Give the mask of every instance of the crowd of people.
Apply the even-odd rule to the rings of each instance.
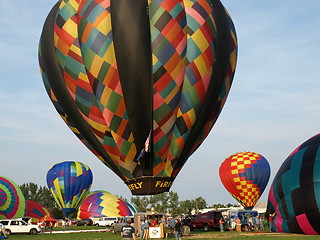
[[[168,237],[169,232],[174,234],[176,239],[180,239],[181,233],[181,229],[182,225],[181,220],[180,218],[170,217],[165,216],[161,218],[160,219],[156,218],[147,219],[142,217],[141,222],[141,228],[142,234],[139,236],[142,236],[142,239],[147,239],[149,234],[149,227],[159,227],[160,229],[160,237],[163,238],[168,238]]]
[[[184,225],[188,225],[188,221],[184,217],[180,218],[170,217],[165,216],[157,219],[156,217],[150,218],[142,217],[140,220],[140,232],[136,232],[135,228],[130,228],[131,233],[129,238],[125,237],[127,234],[123,234],[123,239],[128,240],[136,239],[136,235],[133,233],[137,233],[140,239],[149,239],[150,231],[152,231],[152,227],[157,227],[160,229],[160,233],[159,238],[168,238],[168,234],[174,234],[176,240],[181,240],[182,230]],[[237,216],[233,216],[225,219],[220,217],[219,221],[219,227],[221,232],[224,232],[224,229],[232,230],[237,231],[265,231],[265,218],[262,216],[243,216],[242,218]],[[121,232],[129,230],[126,226]],[[268,219],[272,224],[272,219]],[[269,232],[271,229],[269,226]]]
[[[48,221],[39,221],[38,224],[41,230],[41,234],[45,234],[43,233],[47,230],[52,234],[53,229],[54,225],[54,223],[50,221],[46,222]]]
[[[231,230],[242,231],[263,231],[265,230],[264,225],[264,217],[262,217],[256,216],[258,217],[249,216],[249,217],[241,219],[238,217],[231,217],[230,220],[230,228]]]
[[[52,221],[51,219],[45,219],[48,217],[46,216],[38,222],[38,226],[40,227],[42,235],[45,231],[50,231],[48,232],[52,233],[54,227],[56,226],[61,226],[62,230],[63,229],[67,228],[72,225],[72,221],[68,218],[64,218],[60,220],[59,221],[59,225],[58,225],[56,221]],[[31,219],[30,220],[31,222]]]
[[[159,237],[162,238],[168,238],[169,234],[174,234],[176,240],[180,240],[181,238],[182,228],[184,224],[184,219],[164,216],[165,217],[157,218],[158,217],[150,218],[142,217],[140,220],[140,232],[138,232],[140,239],[149,239],[149,230],[150,232],[153,227],[158,227],[160,230]],[[132,227],[131,224],[131,219],[127,219],[127,224],[122,227],[121,232],[122,238],[125,240],[135,240],[136,238],[136,234],[135,234],[137,230]]]

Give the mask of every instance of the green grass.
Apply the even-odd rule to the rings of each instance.
[[[320,240],[320,236],[313,236],[293,234],[267,233],[243,232],[242,233],[236,232],[205,232],[198,230],[196,231],[192,231],[189,237],[183,235],[182,240],[209,240],[213,239],[230,240],[268,240],[275,239],[284,240],[288,239],[297,240]],[[115,235],[109,232],[90,232],[86,233],[71,233],[49,234],[39,234],[35,235],[19,234],[14,234],[10,235],[9,239],[11,240],[15,239],[46,240],[54,239],[57,240],[100,240],[104,239],[121,240],[120,234]],[[102,229],[104,228],[90,227],[72,227],[67,230],[92,229]],[[53,230],[61,230],[61,228],[56,228]],[[174,238],[172,235],[169,239],[173,240]]]

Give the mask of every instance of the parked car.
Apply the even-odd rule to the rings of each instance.
[[[222,213],[219,211],[211,211],[206,213],[195,215],[191,215],[191,220],[189,225],[191,230],[196,229],[204,229],[204,231],[208,231],[211,229],[219,230],[220,229],[220,225],[219,222],[220,218],[223,218]]]
[[[78,220],[75,222],[75,226],[89,226],[93,225],[93,223],[92,219],[80,219],[82,220]]]
[[[95,220],[94,225],[97,226],[105,226],[103,227],[110,226],[114,226],[112,225],[120,219],[119,217],[101,217],[103,218],[99,218],[98,220]]]
[[[0,222],[4,226],[6,230],[6,234],[9,235],[12,233],[23,233],[36,234],[40,232],[40,228],[38,225],[34,224],[28,224],[24,221],[19,219],[1,219]]]

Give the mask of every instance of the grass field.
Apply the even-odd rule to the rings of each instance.
[[[297,240],[320,240],[320,236],[311,236],[294,234],[276,233],[269,233],[247,232],[214,232],[192,231],[190,236],[183,236],[181,240],[206,240],[217,239],[226,240],[230,239],[237,240],[265,240],[278,239],[284,240],[288,239]],[[52,239],[59,240],[100,240],[104,239],[117,240],[122,240],[119,234],[115,235],[110,232],[89,232],[83,233],[77,232],[79,233],[71,233],[39,234],[35,235],[19,234],[13,234],[8,237],[12,240],[15,239],[22,240],[20,239],[41,240],[48,240]],[[90,229],[88,230],[98,229],[95,227],[87,227],[82,229]],[[69,230],[74,230],[79,229],[79,227],[74,227]],[[169,239],[173,240],[174,238],[172,235]],[[54,230],[62,230],[58,228]]]
[[[206,240],[217,239],[226,240],[230,239],[237,240],[264,240],[275,239],[284,240],[288,239],[297,240],[320,240],[320,236],[311,236],[295,234],[281,233],[272,233],[250,232],[217,232],[212,231],[210,232],[205,232],[200,230],[196,230],[191,232],[190,236],[183,236],[181,240]],[[13,234],[8,237],[12,240],[15,239],[22,240],[20,239],[33,240],[48,240],[52,239],[59,240],[100,240],[104,239],[117,240],[121,240],[120,234],[114,234],[110,232],[88,232],[66,233],[72,230],[101,230],[104,228],[90,227],[72,227],[63,231],[61,228],[57,228],[53,229],[61,233],[48,234],[50,233],[33,235],[23,234]],[[168,239],[174,240],[173,235]]]

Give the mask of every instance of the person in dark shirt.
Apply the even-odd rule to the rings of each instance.
[[[135,229],[134,227],[129,224],[131,224],[131,220],[129,217],[126,222],[127,224],[122,227],[121,230],[121,235],[123,240],[136,240]]]
[[[180,240],[181,228],[181,224],[179,220],[180,219],[176,219],[175,221],[174,230],[175,238],[176,240]]]

